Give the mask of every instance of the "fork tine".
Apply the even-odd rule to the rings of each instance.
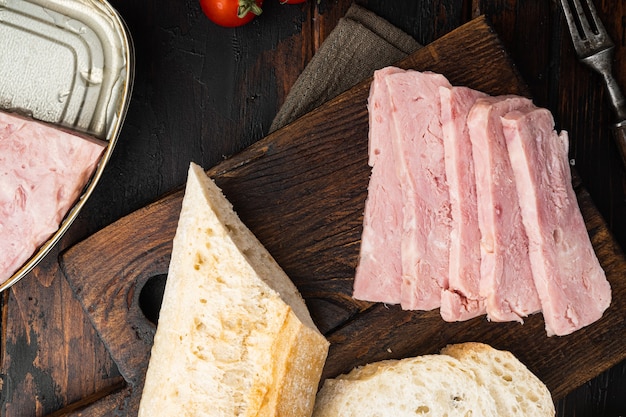
[[[588,6],[590,11],[590,16],[593,21],[599,35],[606,36],[607,34],[602,22],[599,17],[597,12],[593,1],[587,1]]]
[[[612,72],[612,61],[614,44],[599,17],[592,0],[582,0],[587,4],[585,10],[580,0],[560,0],[561,6],[564,12],[574,48],[579,59],[602,76],[609,95],[610,101],[618,117],[618,121],[614,126],[614,137],[624,164],[626,167],[626,100]],[[571,10],[575,7],[575,13]]]
[[[572,0],[577,10],[580,21],[580,23],[588,37],[594,34],[596,39],[600,42],[604,42],[607,37],[607,33],[601,21],[598,16],[593,0],[585,0],[589,13],[586,13],[586,11],[579,0]],[[593,24],[593,27],[590,23],[590,20]]]
[[[576,11],[576,15],[578,18],[578,22],[582,30],[581,34],[583,38],[588,40],[594,33],[594,31],[590,24],[585,12],[585,10],[579,0],[571,0],[573,4]],[[593,7],[593,2],[587,2],[589,7]],[[593,15],[593,11],[591,14]]]
[[[560,0],[561,5],[563,9],[566,19],[567,24],[576,50],[578,51],[578,46],[582,41],[580,33],[574,17],[574,13],[571,8],[568,0]]]
[[[598,16],[592,0],[583,0],[585,5],[581,4],[581,0],[560,0],[562,6],[577,55],[581,58],[598,52],[598,48],[608,48],[614,45]]]

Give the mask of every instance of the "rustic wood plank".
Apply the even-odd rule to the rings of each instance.
[[[423,45],[430,43],[470,20],[467,15],[463,1],[416,1],[410,2],[405,5],[393,4],[385,0],[365,0],[360,3],[381,17],[391,21],[394,25],[413,37]]]
[[[2,338],[2,395],[3,401],[1,416],[28,416],[43,415],[64,405],[78,401],[87,395],[106,389],[121,379],[115,365],[64,278],[54,257],[49,256],[34,271],[12,287],[5,295],[2,329],[6,329]],[[59,307],[51,310],[50,305]]]
[[[220,30],[202,22],[196,2],[112,0],[132,29],[139,52],[138,84],[120,143],[110,168],[83,215],[74,225],[67,243],[73,243],[152,201],[184,180],[184,155],[190,155],[205,166],[210,166],[261,137],[288,89],[310,57],[349,7],[350,0],[312,2],[287,9],[268,3],[264,20],[250,27],[216,35]],[[543,103],[544,98],[557,117],[557,122],[573,133],[572,149],[586,187],[615,237],[624,245],[626,233],[624,174],[612,149],[605,123],[611,120],[609,108],[604,101],[600,79],[587,81],[591,73],[574,59],[563,21],[555,2],[536,0],[467,0],[460,23],[471,13],[487,13],[535,98]],[[18,306],[11,291],[2,295],[2,381],[18,380],[24,369],[11,365],[11,360],[23,363],[28,352],[36,351],[38,356],[31,382],[19,393],[4,382],[0,415],[25,415],[34,407],[32,398],[43,398],[32,414],[42,415],[103,387],[113,380],[105,375],[114,373],[109,366],[87,369],[81,362],[105,361],[108,356],[93,329],[84,331],[79,343],[72,342],[71,335],[61,329],[90,327],[83,314],[71,306],[63,322],[40,306],[28,302],[28,297],[49,304],[50,312],[65,309],[61,302],[72,298],[70,290],[59,283],[54,268],[43,266],[36,274],[42,283],[21,284],[20,296],[27,300]],[[361,4],[373,9],[425,43],[454,26],[460,1],[387,2],[378,0],[361,0]],[[622,399],[625,364],[621,363],[568,396],[559,415],[618,415],[624,412]],[[616,43],[616,73],[622,85],[626,85],[626,46],[623,16],[626,2],[595,2]],[[43,338],[60,341],[55,350],[73,350],[73,354],[55,356],[34,345],[8,342],[26,337],[31,328]],[[345,296],[318,308],[339,315],[355,305]],[[225,91],[222,82],[236,85],[233,96],[222,102],[218,93]],[[312,286],[306,286],[316,303],[324,303],[325,294]],[[236,64],[225,79],[210,70]],[[346,286],[341,280],[330,280],[332,293]],[[161,89],[162,85],[178,85],[192,82],[181,90]],[[411,16],[407,9],[422,11],[425,6],[428,16]],[[235,110],[249,103],[256,108],[241,114]],[[171,97],[183,94],[191,99],[168,103]],[[235,46],[259,37],[268,37],[241,48]],[[166,126],[181,113],[186,115],[171,128]],[[240,84],[233,84],[235,78],[246,78],[249,73],[255,76]],[[531,19],[542,10],[546,10],[537,23]],[[22,317],[38,317],[31,324]],[[223,129],[224,135],[216,138],[217,129]],[[231,51],[239,51],[237,64]],[[104,376],[105,384],[93,385]],[[223,119],[229,111],[232,121]],[[272,110],[258,111],[262,105]],[[81,374],[80,378],[67,378],[71,375]],[[359,311],[369,306],[358,305]]]
[[[523,77],[527,81],[533,97],[538,103],[551,109],[555,115],[558,127],[568,130],[570,134],[570,155],[576,162],[576,168],[580,172],[587,190],[620,246],[625,244],[626,221],[622,214],[626,211],[625,176],[618,157],[608,135],[607,122],[611,119],[610,110],[605,99],[601,79],[576,60],[563,15],[557,2],[546,2],[534,0],[496,1],[473,0],[473,8],[489,14],[495,29],[500,35]],[[590,416],[623,414],[626,406],[618,400],[622,398],[625,361],[572,392],[557,404],[558,415],[581,415]],[[616,44],[614,68],[622,86],[626,86],[626,45],[623,16],[626,3],[604,2],[595,1],[596,8]]]
[[[86,396],[75,402],[48,415],[48,417],[74,417],[91,416],[110,417],[119,416],[120,412],[127,408],[137,409],[137,405],[131,403],[131,401],[136,401],[137,397],[132,396],[132,390],[128,388],[124,380],[120,378],[119,382],[110,386],[91,395]]]
[[[89,271],[81,272],[81,281],[69,280],[76,296],[89,316],[125,380],[132,386],[140,386],[149,356],[149,352],[156,327],[143,314],[139,306],[139,298],[143,287],[150,278],[167,273],[171,250],[171,245],[180,209],[180,192],[168,196],[132,214],[121,219],[105,230],[125,230],[131,233],[117,233],[109,234],[97,233],[85,241],[93,249],[90,254],[84,254],[90,266]],[[75,267],[68,264],[67,258],[64,254],[61,259],[61,266],[67,275],[74,275]],[[137,249],[128,251],[133,247]]]
[[[110,0],[130,28],[137,53],[135,87],[126,121],[117,147],[101,181],[63,241],[37,269],[6,293],[2,305],[2,383],[0,413],[3,417],[24,416],[43,416],[109,388],[120,379],[120,374],[106,348],[58,269],[57,253],[127,214],[145,205],[184,182],[188,161],[192,159],[206,166],[211,166],[262,137],[290,87],[311,57],[310,35],[314,2],[301,6],[286,7],[276,2],[267,2],[264,16],[254,23],[243,28],[230,30],[215,26],[203,16],[197,1],[183,2],[172,0]]]
[[[601,321],[568,337],[546,338],[541,315],[530,317],[522,327],[516,323],[488,323],[482,317],[467,323],[444,323],[435,312],[405,312],[395,307],[359,302],[351,298],[352,277],[357,260],[363,209],[369,173],[367,165],[367,112],[365,103],[369,87],[368,79],[351,90],[209,170],[244,221],[266,246],[300,289],[317,323],[333,343],[324,376],[331,376],[368,361],[437,351],[447,343],[466,340],[481,340],[512,351],[545,381],[558,398],[623,359],[626,354],[619,335],[626,335],[624,319],[619,313],[626,298],[626,285],[621,278],[626,271],[626,262],[584,189],[579,187],[579,197],[593,242],[614,287],[615,303]],[[122,374],[138,393],[145,368],[154,327],[139,311],[137,300],[142,286],[150,277],[163,274],[176,224],[182,194],[180,190],[125,217],[71,248],[62,255],[63,268],[69,282],[115,359]],[[423,48],[400,65],[442,72],[454,83],[468,85],[493,94],[510,93],[527,94],[528,90],[506,56],[498,39],[483,19],[479,19]]]

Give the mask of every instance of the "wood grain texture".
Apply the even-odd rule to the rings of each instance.
[[[517,323],[488,323],[483,317],[462,323],[444,323],[437,312],[407,312],[393,306],[360,302],[351,298],[353,276],[358,256],[363,210],[369,175],[367,164],[367,111],[365,105],[369,89],[368,79],[351,90],[207,171],[222,188],[242,219],[268,249],[301,291],[317,324],[332,343],[323,377],[331,377],[367,362],[436,352],[447,344],[471,340],[482,341],[514,353],[548,384],[556,400],[626,358],[626,349],[621,342],[626,333],[626,324],[620,312],[626,307],[626,283],[622,278],[626,270],[626,261],[584,188],[578,186],[578,196],[594,246],[613,286],[614,302],[601,321],[570,336],[547,338],[541,314],[528,318],[523,326]],[[138,394],[147,363],[154,327],[141,313],[137,299],[142,286],[150,277],[164,274],[182,196],[182,189],[123,218],[66,251],[62,256],[62,266],[68,280],[125,378]],[[455,84],[466,85],[494,94],[526,94],[528,90],[512,66],[499,40],[483,19],[477,19],[434,42],[398,65],[405,67],[442,72]]]
[[[626,192],[625,171],[621,165],[610,138],[608,127],[613,117],[607,101],[601,79],[588,68],[577,61],[564,18],[557,1],[528,0],[510,1],[473,0],[472,10],[488,14],[496,31],[501,37],[517,68],[528,84],[533,97],[538,103],[551,109],[554,114],[558,127],[570,131],[570,155],[592,200],[607,223],[608,229],[622,248],[626,243]],[[613,417],[626,414],[626,404],[623,399],[626,385],[626,362],[623,362],[574,391],[557,403],[558,415],[595,416]],[[596,0],[594,3],[615,44],[614,70],[622,86],[626,88],[626,23],[624,19],[626,2],[602,1]],[[524,24],[510,24],[524,21]]]
[[[0,298],[2,317],[0,340],[1,371],[0,416],[42,416],[116,385],[121,377],[107,350],[58,271],[57,253],[183,184],[189,158],[209,168],[261,138],[295,79],[348,8],[353,0],[321,0],[287,8],[267,0],[264,14],[253,25],[231,30],[216,27],[204,19],[196,0],[111,0],[131,29],[137,52],[137,78],[130,109],[118,146],[98,188],[60,246],[35,271]],[[607,125],[612,119],[600,79],[575,59],[564,20],[556,1],[531,0],[355,0],[427,44],[474,16],[486,14],[536,101],[552,110],[560,127],[570,130],[572,156],[585,186],[615,239],[623,246],[626,242],[625,175],[609,139]],[[581,386],[557,403],[558,415],[613,417],[626,414],[626,362],[621,363]],[[625,1],[594,1],[616,44],[615,71],[622,85],[626,87]],[[342,298],[322,307],[339,315],[354,305]],[[328,281],[333,293],[346,286],[340,278]],[[305,288],[320,303],[326,294],[310,286]],[[105,405],[91,415],[115,415],[117,406],[111,401],[110,414],[104,413]],[[369,305],[359,305],[359,312]]]
[[[189,159],[210,167],[264,136],[289,87],[301,72],[314,50],[309,46],[313,4],[283,8],[278,2],[268,2],[263,18],[245,27],[231,30],[218,27],[207,20],[196,0],[112,0],[111,4],[118,10],[130,29],[137,53],[135,85],[130,107],[117,147],[101,181],[65,238],[31,274],[2,295],[2,307],[0,415],[4,417],[44,416],[116,385],[122,378],[111,356],[59,270],[58,261],[59,252],[127,214],[141,208],[184,182]],[[116,405],[111,402],[111,415],[115,414]]]
[[[3,316],[6,318],[1,328],[13,330],[2,335],[2,366],[4,370],[2,381],[2,416],[28,416],[43,415],[64,405],[73,403],[123,381],[102,342],[98,337],[59,269],[55,257],[48,256],[28,277],[23,279],[8,292],[4,294]],[[63,306],[50,312],[49,305]],[[83,378],[83,375],[99,375],[99,378]]]

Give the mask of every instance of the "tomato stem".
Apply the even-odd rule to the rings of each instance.
[[[243,18],[250,12],[258,16],[262,13],[261,7],[257,4],[255,0],[239,0],[239,5],[237,10],[237,14],[239,18]]]

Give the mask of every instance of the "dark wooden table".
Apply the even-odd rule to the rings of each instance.
[[[246,27],[231,30],[215,26],[204,17],[196,0],[113,0],[114,4],[128,25],[136,48],[136,77],[130,109],[116,151],[102,179],[82,213],[58,247],[30,275],[2,294],[1,354],[2,359],[0,416],[80,415],[80,411],[72,410],[72,405],[102,397],[125,384],[114,362],[90,323],[59,268],[58,255],[64,249],[184,184],[190,159],[208,168],[266,136],[273,118],[295,80],[353,1],[349,0],[322,1],[295,6],[280,5],[278,0],[265,0],[264,14]],[[530,89],[536,103],[554,111],[558,126],[571,132],[571,156],[583,182],[621,247],[626,243],[625,194],[624,171],[610,138],[609,125],[613,118],[599,77],[576,61],[562,13],[555,1],[537,0],[431,1],[421,0],[363,0],[357,2],[398,26],[425,45],[482,13],[487,16]],[[619,364],[557,401],[558,416],[626,416],[626,364]],[[620,83],[626,87],[626,1],[595,2],[617,46],[615,67]]]

